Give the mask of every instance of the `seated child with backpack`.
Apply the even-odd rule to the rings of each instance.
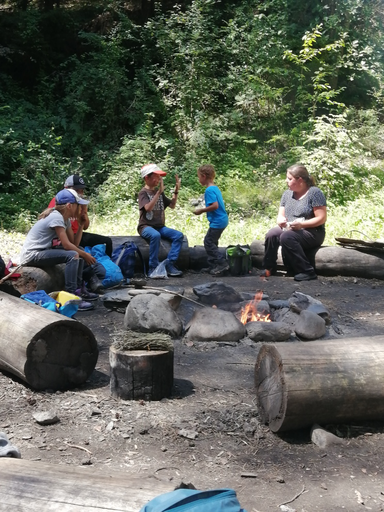
[[[89,301],[96,300],[99,296],[86,290],[83,280],[83,273],[84,263],[89,266],[95,265],[96,261],[94,257],[78,247],[82,234],[83,227],[80,219],[78,232],[74,236],[71,226],[70,218],[78,217],[79,205],[87,205],[89,201],[82,199],[74,189],[64,189],[55,196],[55,207],[46,209],[40,216],[36,224],[30,229],[23,246],[20,257],[20,264],[24,266],[32,266],[42,268],[65,263],[65,291],[79,296],[83,299],[79,307],[79,311],[93,309],[93,305]],[[54,239],[59,239],[61,243],[55,247],[53,243]]]

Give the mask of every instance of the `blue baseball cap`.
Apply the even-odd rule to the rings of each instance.
[[[73,204],[76,203],[82,205],[88,205],[89,201],[84,199],[80,197],[76,191],[72,189],[64,189],[59,192],[55,197],[55,201],[56,205],[61,205],[69,203]]]

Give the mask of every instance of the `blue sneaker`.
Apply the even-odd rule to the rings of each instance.
[[[94,305],[89,302],[84,301],[82,300],[78,306],[78,311],[86,311],[94,309]]]
[[[167,261],[166,265],[166,269],[169,276],[172,277],[181,277],[183,274],[183,272],[175,267],[175,266],[172,261]]]

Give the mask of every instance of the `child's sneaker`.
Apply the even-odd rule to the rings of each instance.
[[[183,274],[183,272],[175,267],[173,263],[171,261],[167,261],[166,266],[167,274],[171,277],[181,277]]]
[[[85,311],[94,309],[94,305],[89,302],[84,301],[82,300],[78,306],[78,311]]]
[[[211,269],[209,273],[212,275],[218,275],[223,273],[228,270],[229,270],[230,267],[228,261],[226,260],[222,260],[224,261],[219,262],[215,267]]]
[[[95,293],[89,291],[84,287],[83,287],[76,290],[75,295],[76,295],[89,302],[90,301],[94,301],[98,299],[99,297],[99,295]]]

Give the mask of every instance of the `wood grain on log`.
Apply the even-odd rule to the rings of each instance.
[[[263,422],[267,423],[273,432],[279,432],[307,427],[317,423],[321,425],[349,422],[375,421],[384,419],[384,335],[368,338],[358,338],[317,341],[306,343],[287,343],[283,345],[263,345],[259,352],[255,367],[255,385],[259,413]]]
[[[109,355],[111,370],[110,388],[113,396],[128,400],[135,400],[142,399],[148,401],[160,400],[171,395],[173,383],[174,370],[173,365],[173,351],[149,350],[120,350],[112,345],[110,348]]]
[[[39,390],[49,389],[62,390],[75,387],[86,381],[96,365],[98,354],[97,342],[91,330],[81,323],[0,291],[0,368],[10,372],[25,381],[33,388]]]
[[[113,511],[130,512],[137,512],[149,501],[159,495],[174,490],[175,483],[164,482],[152,476],[131,477],[124,473],[110,470],[98,471],[92,468],[85,468],[61,465],[51,465],[43,463],[11,458],[0,458],[0,510],[38,512],[56,511],[65,512],[81,511],[86,512],[109,512]]]
[[[330,246],[323,246],[308,253],[310,260],[313,260],[317,274],[327,276],[335,276],[337,275],[358,277],[384,279],[384,252],[371,249],[361,249]],[[262,262],[264,254],[264,241],[256,240],[251,244],[251,253],[253,265],[258,268],[262,268]],[[280,251],[277,262],[278,269],[284,269]]]

